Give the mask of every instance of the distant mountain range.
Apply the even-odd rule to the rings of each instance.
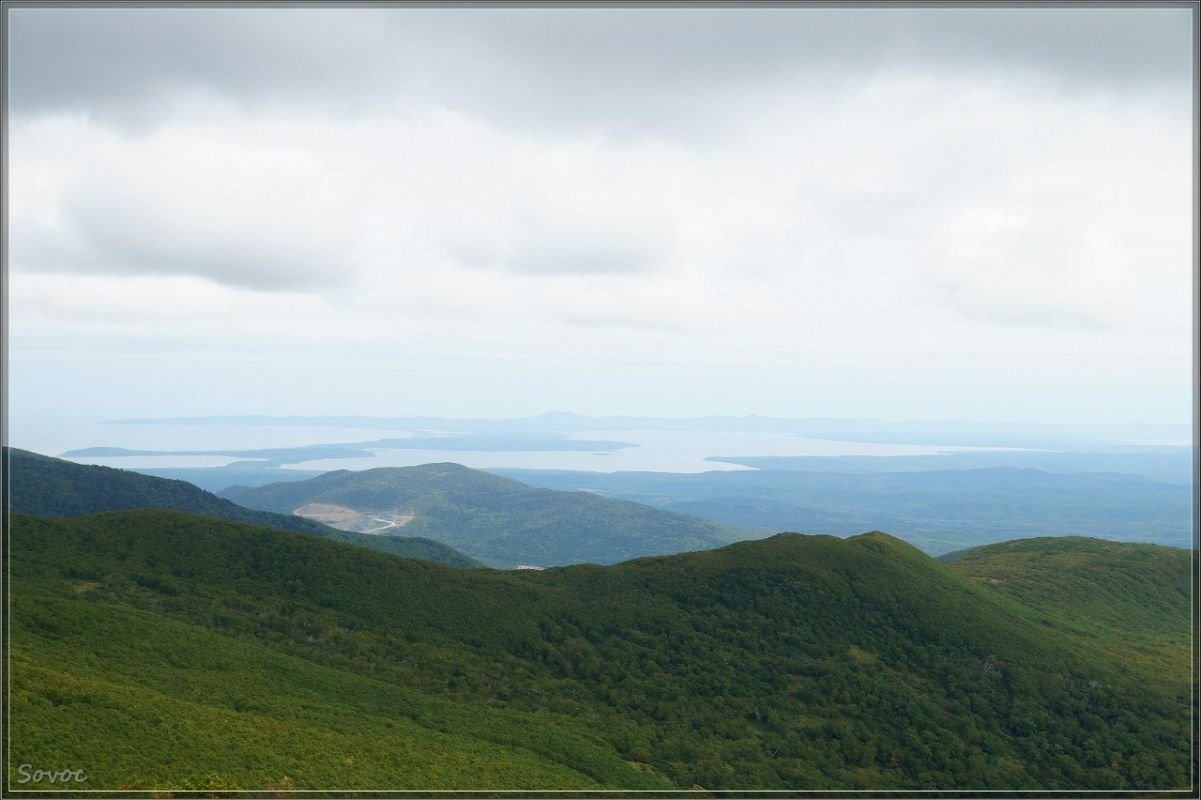
[[[341,518],[357,529],[366,524],[397,522],[405,533],[435,539],[496,567],[560,565],[575,563],[613,563],[636,557],[711,548],[758,535],[734,527],[585,492],[536,489],[514,480],[448,463],[412,467],[330,472],[310,479],[252,487],[230,487],[219,494],[247,507],[283,514],[301,514],[333,520]]]
[[[9,506],[13,511],[47,516],[74,516],[98,512],[156,508],[183,511],[321,536],[406,557],[420,558],[462,567],[482,566],[479,562],[437,541],[418,537],[376,536],[338,530],[303,517],[265,512],[241,506],[183,481],[149,476],[130,471],[97,466],[83,465],[14,448],[4,448]]]
[[[1095,472],[1064,473],[1013,467],[896,471],[817,471],[799,466],[792,468],[680,474],[656,472],[598,472],[505,469],[493,471],[535,486],[560,490],[587,489],[611,498],[627,500],[748,529],[811,531],[844,535],[872,529],[886,530],[934,555],[1025,536],[1084,535],[1185,547],[1193,542],[1193,489],[1192,484],[1157,481],[1136,475]]]
[[[1030,447],[1054,444],[1073,449],[1101,450],[1139,439],[1190,442],[1194,434],[1188,424],[1120,424],[1098,425],[956,420],[896,420],[817,418],[780,418],[757,415],[678,418],[623,416],[592,417],[558,410],[530,417],[497,419],[489,418],[298,416],[263,416],[259,415],[122,419],[109,422],[115,425],[171,425],[328,426],[344,428],[360,427],[381,430],[428,430],[483,434],[524,435],[570,432],[641,430],[776,432],[836,440],[952,445]]]
[[[1005,450],[948,452],[931,455],[852,456],[714,456],[707,459],[716,463],[733,463],[768,471],[849,472],[914,472],[993,468],[1036,469],[1051,473],[1105,473],[1131,475],[1158,481],[1191,485],[1193,478],[1193,450],[1188,447],[1122,447],[1113,452],[1080,452]]]
[[[90,790],[283,794],[298,790],[458,789],[801,790],[1196,791],[1190,773],[1190,553],[1169,548],[1047,538],[965,553],[942,564],[885,533],[839,538],[785,534],[702,552],[537,571],[458,570],[307,535],[178,511],[138,510],[64,518],[11,516],[8,753],[14,763],[83,766]],[[378,504],[396,482],[384,477],[328,499]],[[449,473],[465,483],[477,477],[441,466],[408,477],[437,487]],[[499,498],[524,493],[497,479],[477,485]]]

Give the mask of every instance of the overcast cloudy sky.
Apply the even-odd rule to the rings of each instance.
[[[734,414],[1065,421],[1188,422],[1190,409],[1192,11],[1189,9],[9,9],[10,418],[13,432],[37,418],[259,413],[511,416],[555,410],[656,415]]]

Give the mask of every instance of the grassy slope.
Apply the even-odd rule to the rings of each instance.
[[[273,484],[256,488],[232,487],[221,494],[249,507],[285,514],[306,503],[331,503],[362,511],[412,510],[417,517],[405,526],[405,531],[439,540],[493,565],[510,567],[519,564],[613,563],[634,557],[711,548],[748,535],[727,526],[624,501],[603,498],[588,492],[564,492],[531,488],[519,482],[453,464],[433,464],[414,467],[331,472],[306,481]]]
[[[13,717],[30,732],[28,758],[55,763],[67,741],[81,760],[104,757],[92,735],[106,716],[94,707],[137,699],[137,682],[198,706],[176,706],[170,716],[202,738],[228,734],[229,744],[192,748],[182,738],[148,743],[158,729],[144,719],[114,729],[103,747],[186,753],[187,774],[245,784],[288,776],[309,786],[327,785],[346,775],[334,757],[301,763],[306,729],[355,759],[365,782],[422,776],[422,751],[373,750],[392,703],[426,704],[454,738],[439,785],[472,785],[476,768],[500,771],[513,757],[505,751],[465,768],[472,741],[514,747],[542,730],[546,743],[519,764],[523,778],[544,786],[584,785],[586,779],[561,772],[567,766],[611,787],[668,779],[682,787],[1179,787],[1187,781],[1187,685],[1045,631],[1032,608],[881,533],[840,539],[784,535],[713,551],[639,560],[612,567],[579,566],[532,573],[465,571],[385,556],[308,537],[181,514],[146,511],[57,520],[16,517],[12,540],[17,618],[14,653],[28,665],[14,681],[32,700]],[[206,652],[234,646],[233,662],[205,684],[202,654],[170,645],[193,634]],[[107,676],[117,688],[82,687],[82,698],[49,709],[34,697]],[[118,634],[138,627],[152,631],[164,656],[141,668],[150,655]],[[260,724],[282,736],[278,759],[261,750]],[[1187,624],[1187,608],[1171,607],[1166,625]],[[420,736],[404,725],[386,743]],[[314,692],[306,701],[288,693],[308,684]],[[63,653],[79,651],[95,661],[63,660]],[[291,669],[308,677],[271,681]],[[358,707],[377,693],[379,706]]]
[[[405,557],[426,559],[461,567],[482,567],[479,562],[439,542],[424,538],[366,535],[337,530],[305,518],[246,508],[183,481],[152,477],[129,471],[100,466],[82,465],[14,448],[4,448],[12,510],[24,513],[54,516],[71,516],[107,511],[160,508],[208,515],[236,521],[313,534]]]
[[[1157,670],[1172,670],[1180,680],[1188,680],[1188,659],[1180,657],[1190,646],[1189,628],[1181,613],[1190,606],[1192,557],[1188,550],[1154,545],[1122,543],[1083,537],[1042,537],[995,544],[949,554],[940,559],[958,573],[983,582],[1035,611],[1038,622],[1062,634],[1076,636],[1126,660],[1145,660]]]

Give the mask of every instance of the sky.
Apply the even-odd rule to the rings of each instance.
[[[247,414],[508,417],[559,409],[588,414],[694,415],[1186,423],[1192,418],[1192,10],[1146,8],[904,9],[734,8],[8,9],[9,436],[62,419]]]

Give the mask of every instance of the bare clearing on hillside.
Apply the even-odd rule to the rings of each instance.
[[[309,503],[295,509],[292,514],[323,523],[342,530],[363,533],[378,533],[402,527],[413,520],[415,516],[410,510],[398,510],[387,512],[375,512],[365,513],[347,507],[322,503]]]

